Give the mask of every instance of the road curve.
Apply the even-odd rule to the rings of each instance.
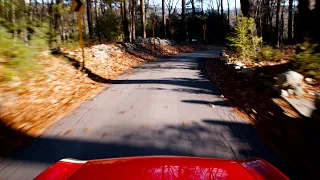
[[[216,57],[219,51],[207,51],[180,55],[155,61],[129,71],[116,80],[111,81],[110,86],[90,101],[85,102],[72,113],[56,122],[46,134],[36,139],[28,148],[0,161],[0,179],[32,179],[53,163],[63,158],[73,158],[83,160],[127,156],[156,155],[177,155],[211,157],[229,159],[244,159],[254,157],[259,157],[265,159],[281,169],[279,158],[261,141],[256,130],[248,122],[237,115],[207,78],[203,70],[203,57]]]

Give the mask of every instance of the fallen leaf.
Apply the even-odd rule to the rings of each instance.
[[[82,131],[85,132],[89,132],[93,129],[89,128],[86,128]]]
[[[209,105],[213,108],[215,108],[215,105],[210,103]]]
[[[71,134],[74,132],[72,130],[68,130],[63,132],[62,132],[57,136],[59,137]]]
[[[108,136],[108,133],[104,133],[103,132],[102,137]]]

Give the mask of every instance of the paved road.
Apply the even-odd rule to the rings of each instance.
[[[93,99],[84,103],[71,114],[55,123],[46,134],[36,140],[27,149],[17,153],[11,157],[0,161],[0,177],[6,179],[32,179],[53,163],[63,158],[91,159],[143,155],[181,155],[210,157],[232,159],[243,159],[251,157],[261,157],[279,167],[281,163],[273,152],[263,144],[254,128],[245,120],[236,114],[221,97],[218,89],[214,88],[205,75],[203,68],[203,61],[200,57],[215,57],[219,51],[208,51],[189,54],[184,54],[156,61],[135,69],[114,80],[108,88]]]

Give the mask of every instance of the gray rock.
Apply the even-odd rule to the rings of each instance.
[[[303,88],[298,86],[298,88],[297,86],[294,90],[294,94],[298,96],[300,96],[304,94],[304,92]]]
[[[282,88],[286,88],[291,87],[295,89],[303,84],[303,75],[300,74],[294,71],[287,71],[283,73],[277,75],[278,81],[277,79],[277,84]]]
[[[313,102],[309,100],[302,97],[295,98],[283,97],[290,105],[302,115],[306,117],[310,117],[312,116],[312,112],[316,109]]]
[[[304,79],[307,84],[311,85],[315,84],[316,81],[314,79],[310,78],[306,78]]]
[[[288,91],[287,91],[283,89],[281,91],[281,96],[284,97],[288,97],[289,95]]]
[[[236,66],[240,66],[241,67],[245,65],[243,63],[238,61],[238,62],[235,63]]]
[[[286,91],[290,94],[288,95],[294,95],[295,93],[293,89],[289,89]]]
[[[56,54],[60,53],[60,49],[61,51],[60,47],[58,47],[50,49],[51,54]]]
[[[140,36],[138,36],[135,41],[136,43],[140,44],[144,42],[142,37]]]

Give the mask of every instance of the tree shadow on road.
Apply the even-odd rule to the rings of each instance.
[[[63,158],[72,158],[84,160],[95,159],[135,156],[158,155],[192,156],[231,159],[263,158],[278,168],[284,173],[288,174],[288,170],[275,154],[261,141],[255,128],[249,124],[230,122],[226,122],[219,120],[208,119],[198,123],[183,124],[179,125],[170,124],[159,126],[143,128],[134,133],[113,134],[118,137],[115,141],[112,137],[112,131],[108,137],[102,134],[100,139],[91,140],[89,139],[74,139],[70,135],[51,137],[42,136],[34,139],[33,143],[25,150],[19,151],[7,159],[6,163],[10,161],[31,163],[51,164]],[[2,161],[0,161],[0,166],[4,166]]]

